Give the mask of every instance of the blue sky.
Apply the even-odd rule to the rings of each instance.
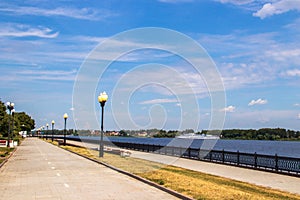
[[[74,107],[74,87],[77,75],[85,63],[101,43],[117,34],[136,28],[155,27],[170,29],[186,35],[200,44],[206,51],[214,62],[223,82],[226,96],[226,105],[220,111],[227,112],[223,128],[246,128],[279,127],[300,130],[300,0],[175,0],[113,1],[54,1],[34,0],[0,2],[0,63],[1,75],[0,95],[1,101],[15,101],[16,111],[25,111],[35,119],[38,128],[55,119],[57,128],[63,128],[63,113],[69,113],[68,127],[74,129],[80,113],[73,117]],[[128,128],[138,129],[143,128],[183,129],[190,127],[180,125],[182,118],[191,121],[199,117],[195,130],[208,129],[213,112],[210,91],[205,88],[205,78],[201,77],[184,59],[160,48],[133,51],[115,60],[99,79],[96,89],[92,95],[95,96],[94,111],[89,114],[94,117],[99,116],[99,106],[96,100],[98,93],[105,90],[110,97],[105,108],[105,128],[110,130]],[[179,88],[176,93],[167,88],[165,80],[174,85],[176,74],[188,82],[194,93],[198,110],[192,115],[185,114],[184,105],[177,96],[184,94]],[[135,125],[126,127],[125,114],[113,107],[112,100],[121,98],[117,92],[123,89],[118,83],[125,81],[129,88],[141,83],[139,78],[134,78],[139,73],[142,80],[150,80],[154,77],[162,84],[137,85],[127,102],[120,102],[129,113]],[[97,128],[98,124],[92,123],[83,115],[80,121],[87,123],[76,128]],[[148,66],[149,63],[157,63],[168,67],[167,69],[177,73],[173,76],[165,67],[156,65]],[[98,59],[104,59],[105,55],[101,55]]]

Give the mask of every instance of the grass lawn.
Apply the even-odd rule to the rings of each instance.
[[[15,148],[0,147],[0,165],[6,158],[6,157],[10,155],[10,154],[14,149]]]
[[[123,170],[137,175],[159,184],[195,199],[273,199],[296,199],[300,200],[300,196],[293,194],[250,184],[242,182],[203,173],[185,169],[177,167],[164,165],[162,164],[140,159],[128,157],[121,157],[118,155],[106,153],[103,158],[98,158],[98,151],[87,149],[82,147],[62,146],[61,147],[103,162]]]

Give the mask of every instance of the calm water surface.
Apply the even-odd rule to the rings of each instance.
[[[219,150],[232,151],[234,152],[238,151],[248,153],[256,153],[260,154],[273,155],[277,154],[280,156],[284,156],[300,158],[300,141],[278,141],[244,140],[202,140],[196,139],[192,140],[190,139],[168,138],[146,138],[124,137],[105,137],[105,140],[109,140],[113,142],[123,142],[145,144],[152,144],[166,146],[171,146],[186,147],[190,146],[192,148],[210,149]],[[92,139],[99,140],[99,137],[81,137],[82,139],[87,138]]]

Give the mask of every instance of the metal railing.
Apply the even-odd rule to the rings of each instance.
[[[254,153],[252,155],[251,153],[233,152],[221,150],[205,150],[197,148],[186,148],[169,146],[165,146],[144,144],[134,144],[130,143],[112,142],[117,146],[121,148],[143,151],[161,154],[182,157],[197,160],[207,161],[238,166],[251,168],[277,172],[286,173],[300,176],[300,158],[296,158],[274,155],[266,155]]]
[[[115,145],[120,148],[128,149],[159,154],[180,157],[191,159],[211,162],[230,165],[249,168],[254,169],[274,172],[279,173],[291,175],[300,177],[300,158],[297,158],[274,155],[266,155],[254,153],[235,152],[220,150],[206,150],[198,148],[187,148],[172,146],[165,146],[152,144],[130,143],[122,142],[104,141],[104,145],[109,146]],[[99,141],[92,138],[90,139],[84,139],[83,143],[84,142],[96,144],[99,144]],[[81,141],[80,137],[76,138],[69,138],[68,136],[67,140]],[[63,139],[63,137],[59,136],[55,136],[56,139]]]

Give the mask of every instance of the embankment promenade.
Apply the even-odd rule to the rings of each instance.
[[[300,178],[291,176],[278,174],[274,173],[255,170],[231,166],[200,161],[181,158],[158,154],[130,150],[132,157],[139,158],[151,161],[165,164],[201,172],[228,178],[257,185],[297,194],[300,194]],[[94,149],[99,147],[98,145],[92,144],[73,141],[68,141],[68,143]]]
[[[25,200],[40,199],[67,199],[123,199],[175,199],[177,198],[165,192],[108,168],[86,159],[64,150],[58,147],[43,141],[36,138],[26,138],[6,164],[0,168],[0,199],[21,199]]]

